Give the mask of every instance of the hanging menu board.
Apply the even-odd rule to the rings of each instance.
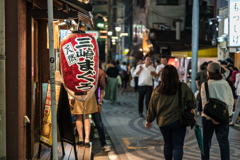
[[[229,2],[229,6],[228,4],[229,10],[229,32],[228,37],[229,35],[228,42],[229,47],[240,47],[240,0],[228,0]]]

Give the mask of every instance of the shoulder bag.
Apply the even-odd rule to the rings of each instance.
[[[178,99],[179,97],[179,123],[181,127],[184,127],[191,126],[191,130],[196,122],[194,118],[194,116],[195,116],[193,111],[192,110],[189,106],[189,104],[185,106],[184,104],[184,108],[185,108],[183,112],[182,110],[183,106],[182,105],[182,97],[181,82],[179,84],[178,97],[179,95]]]
[[[204,106],[204,110],[203,110],[205,114],[218,122],[223,123],[227,122],[229,119],[228,107],[227,107],[226,103],[225,103],[220,100],[213,98],[209,98],[209,93],[208,82],[205,82],[205,89],[207,100],[206,104]]]

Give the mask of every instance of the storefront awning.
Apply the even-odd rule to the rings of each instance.
[[[72,8],[76,9],[78,12],[79,10],[78,15],[78,19],[90,28],[95,28],[93,18],[92,11],[93,9],[91,4],[90,3],[84,4],[86,3],[75,0],[57,0],[64,3],[68,5]]]
[[[200,58],[207,57],[217,57],[217,48],[208,48],[206,49],[199,49],[198,52],[198,57],[202,57]],[[192,51],[172,51],[171,54],[172,57],[181,57],[185,58],[188,57],[192,57]]]
[[[79,0],[53,0],[54,7],[53,12],[54,19],[72,19],[76,20],[77,19],[83,23],[90,28],[93,29],[95,28],[92,12],[93,10],[93,6],[89,3],[86,4],[86,3],[78,1]],[[42,2],[42,0],[33,0],[35,1],[31,1],[35,7],[32,10],[32,17],[36,19],[47,19],[48,17],[47,5],[47,1]]]
[[[88,26],[88,27],[93,29],[94,28],[95,28],[94,22],[93,20],[92,9],[93,11],[92,6],[90,3],[86,4],[84,2],[80,2],[76,0],[58,0],[60,1],[79,11],[78,14],[78,19]]]
[[[85,4],[84,2],[81,2],[77,0],[59,0],[57,1],[63,2],[67,4],[71,7],[77,10],[82,12],[83,13],[87,14],[88,12],[92,12],[92,5],[89,3]]]

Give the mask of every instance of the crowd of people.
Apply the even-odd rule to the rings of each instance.
[[[240,109],[240,97],[238,101],[238,97],[240,96],[240,90],[236,88],[240,87],[239,86],[240,76],[239,72],[240,73],[237,67],[234,67],[234,60],[233,62],[232,58],[228,58],[225,60],[219,60],[218,63],[219,63],[221,67],[221,71],[222,79],[226,80],[228,83],[231,89],[234,101],[233,107],[233,111],[235,111],[235,113],[234,115],[230,115],[231,117],[231,121],[229,124],[230,126],[234,126],[235,122],[236,124],[240,124],[238,117]],[[200,93],[201,93],[201,85],[205,82],[209,81],[208,80],[207,73],[207,68],[211,61],[209,62],[205,62],[200,66],[201,70],[197,75],[196,79],[195,77],[197,87]],[[199,93],[198,107],[198,114],[201,115],[202,109],[202,101],[201,94],[200,95]]]
[[[196,80],[196,84],[200,94],[198,106],[197,108],[197,102],[193,93],[189,87],[184,83],[180,83],[177,69],[171,65],[166,65],[163,63],[157,67],[156,73],[150,72],[152,69],[148,69],[152,76],[151,78],[155,78],[159,80],[159,84],[152,93],[151,98],[146,100],[146,105],[147,111],[145,127],[150,130],[152,126],[152,122],[156,119],[156,120],[164,139],[164,155],[166,160],[181,160],[183,156],[183,149],[186,127],[181,126],[179,121],[180,117],[180,113],[188,108],[195,112],[195,107],[201,116],[203,135],[203,146],[204,150],[201,155],[202,160],[209,160],[211,144],[214,130],[218,141],[222,160],[230,160],[230,148],[228,139],[229,131],[229,126],[234,126],[237,121],[239,115],[240,101],[239,95],[240,91],[239,83],[240,79],[240,75],[238,69],[233,66],[233,60],[230,58],[217,62],[204,62],[201,66],[202,71],[197,74]],[[228,113],[231,121],[220,122],[216,120],[204,113],[204,108],[207,103],[209,98],[215,99],[224,103],[227,108],[227,115]],[[142,104],[139,100],[139,112],[141,112]],[[142,71],[141,67],[137,67],[137,74]],[[179,103],[179,97],[183,103],[184,108],[179,108],[183,105]],[[146,60],[144,67],[148,66]],[[196,113],[195,115],[195,121],[197,125]],[[206,92],[205,88],[206,84],[208,87]],[[182,97],[178,96],[180,91]],[[182,89],[178,90],[180,85]],[[139,93],[139,99],[142,97]],[[139,80],[143,77],[139,76]],[[152,85],[149,80],[149,85]],[[144,75],[148,74],[143,72]],[[235,113],[233,114],[234,109]]]
[[[239,123],[238,119],[240,108],[240,74],[237,68],[233,64],[233,60],[230,58],[217,62],[205,62],[200,66],[201,70],[195,78],[195,82],[199,91],[199,98],[196,99],[193,93],[187,84],[180,82],[178,71],[174,66],[168,64],[167,57],[161,56],[161,65],[158,60],[153,64],[150,57],[146,56],[144,61],[140,60],[131,69],[130,65],[124,62],[120,65],[119,61],[113,61],[109,64],[104,66],[100,64],[99,69],[99,77],[98,88],[100,88],[100,99],[97,90],[96,93],[85,105],[90,106],[85,112],[86,115],[91,114],[98,130],[100,137],[100,141],[105,151],[111,150],[106,144],[104,127],[101,118],[101,108],[103,99],[117,101],[118,88],[126,89],[130,80],[134,81],[134,85],[135,91],[139,93],[138,102],[139,117],[144,117],[144,97],[147,114],[145,127],[150,130],[152,126],[152,122],[156,119],[158,125],[164,140],[164,153],[165,159],[169,160],[173,158],[175,160],[181,160],[183,156],[183,148],[186,131],[186,127],[181,126],[179,121],[180,113],[187,108],[191,110],[195,113],[195,107],[201,117],[203,134],[203,140],[204,152],[201,156],[203,160],[209,160],[211,143],[214,131],[218,141],[221,152],[221,160],[230,160],[230,148],[228,139],[229,131],[229,126],[233,126],[237,123]],[[78,145],[82,145],[89,146],[90,123],[88,118],[84,119],[85,135],[85,141],[83,138],[83,121],[82,102],[77,102],[69,96],[69,103],[73,108],[71,113],[76,115],[76,124],[79,137]],[[208,98],[213,98],[225,103],[227,107],[229,116],[232,120],[223,123],[216,120],[204,113],[204,107],[208,102]],[[206,92],[205,85],[208,85],[208,91]],[[194,118],[197,125],[197,123],[196,114]]]

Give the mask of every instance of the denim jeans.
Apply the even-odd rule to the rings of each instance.
[[[94,122],[98,130],[99,138],[100,138],[100,142],[103,148],[106,144],[106,140],[104,126],[102,121],[101,114],[100,115],[97,111],[96,113],[91,114]]]
[[[206,117],[202,117],[202,121],[203,137],[204,155],[202,155],[202,160],[209,160],[210,157],[209,154],[211,146],[212,137],[214,132],[214,130],[219,144],[221,155],[221,160],[230,160],[230,150],[228,138],[229,132],[229,124],[228,120],[227,122],[223,124],[216,125],[211,121],[213,120],[207,120]]]
[[[184,140],[186,132],[186,127],[182,127],[180,126],[178,121],[176,121],[166,126],[160,127],[160,129],[164,139],[164,155],[166,160],[173,160],[171,159],[178,160],[182,160],[183,156],[183,150]]]

